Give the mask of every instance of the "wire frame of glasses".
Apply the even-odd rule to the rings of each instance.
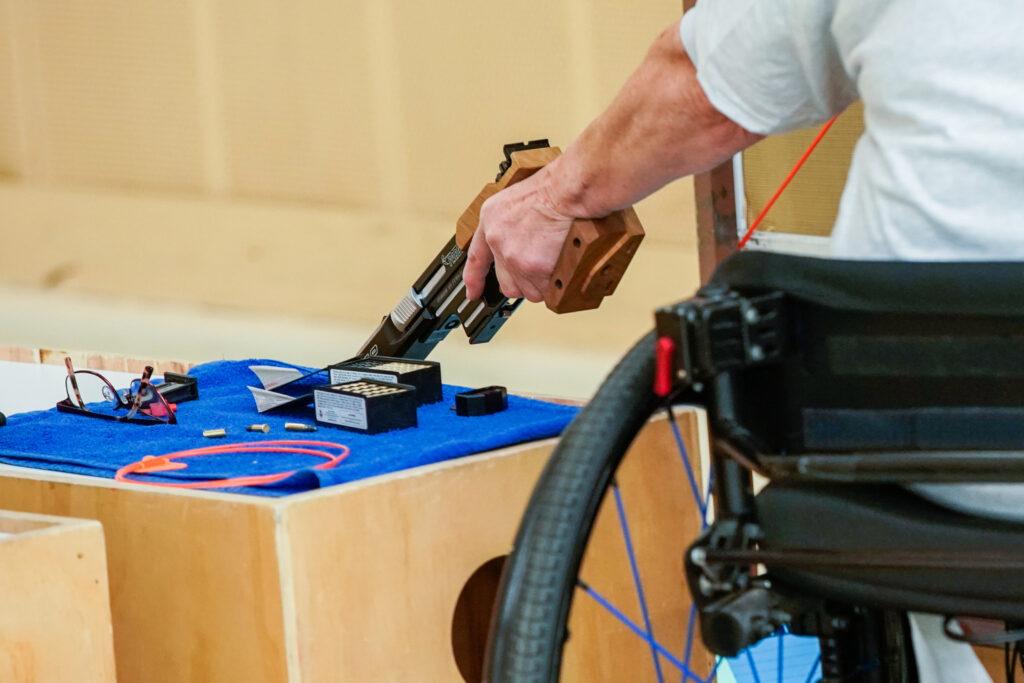
[[[147,377],[133,380],[128,389],[117,390],[109,380],[99,373],[89,370],[76,370],[65,378],[67,398],[57,404],[57,410],[99,418],[145,425],[160,424],[176,424],[176,418],[168,403]]]

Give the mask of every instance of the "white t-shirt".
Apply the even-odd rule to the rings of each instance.
[[[1024,260],[1024,39],[1024,1],[1015,0],[702,0],[681,19],[680,34],[707,97],[720,112],[751,132],[768,135],[820,124],[859,98],[865,103],[865,131],[857,144],[831,239],[832,254],[839,258],[902,260]],[[930,500],[970,513],[1024,521],[1024,484],[948,484],[911,487]],[[914,636],[922,680],[988,680],[967,647],[944,642],[936,620],[916,617]]]
[[[865,132],[857,144],[833,234],[833,254],[845,258],[920,260],[1024,260],[1024,1],[1010,0],[701,0],[681,21],[681,37],[709,100],[725,115],[753,133],[772,134],[821,123],[860,97],[865,104]]]
[[[915,260],[1024,260],[1024,39],[1024,1],[1012,0],[701,0],[681,21],[680,34],[707,97],[719,111],[753,133],[772,134],[821,123],[860,97],[865,105],[865,132],[857,143],[830,243],[833,255],[840,258]],[[913,486],[914,490],[939,503],[974,514],[1024,521],[1024,484],[945,484]]]

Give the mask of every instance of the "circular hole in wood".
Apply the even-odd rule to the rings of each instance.
[[[577,248],[581,247],[582,242],[581,242],[580,238],[576,237],[575,237],[572,242],[573,246]]]
[[[556,289],[562,290],[561,289],[563,288],[563,284],[561,280],[560,279],[556,279],[554,284],[555,284]]]
[[[457,667],[464,680],[468,683],[480,683],[483,679],[485,654],[491,618],[497,596],[498,587],[507,555],[492,558],[473,572],[462,589],[457,600],[452,621],[451,635],[453,652]]]

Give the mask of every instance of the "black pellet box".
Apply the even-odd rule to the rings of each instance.
[[[416,390],[413,386],[370,379],[359,379],[345,382],[318,387],[313,390],[316,420],[321,423],[363,433],[371,434],[417,426],[417,407]]]
[[[360,379],[370,379],[409,385],[416,388],[418,404],[423,405],[442,401],[442,385],[440,364],[432,361],[407,359],[382,356],[375,356],[348,360],[329,366],[331,383],[335,384]]]

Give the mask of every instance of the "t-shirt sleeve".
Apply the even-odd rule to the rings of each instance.
[[[844,68],[831,28],[835,0],[700,0],[694,8],[685,13],[680,23],[680,38],[696,68],[698,80],[712,104],[723,114],[749,131],[765,135],[779,133],[820,123],[844,109],[857,98],[856,86]]]

